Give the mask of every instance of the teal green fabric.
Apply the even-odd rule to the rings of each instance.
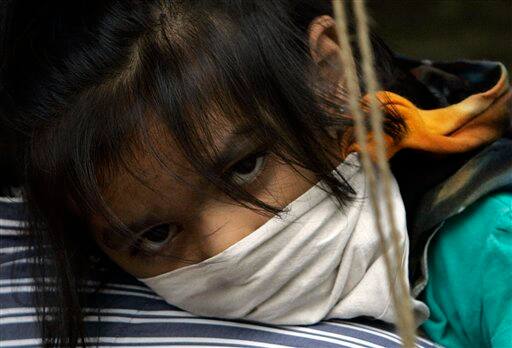
[[[480,199],[461,213],[449,219],[433,240],[428,254],[429,280],[424,293],[424,298],[431,311],[431,317],[422,327],[434,341],[447,347],[487,347],[512,348],[512,193],[501,192],[489,195]]]

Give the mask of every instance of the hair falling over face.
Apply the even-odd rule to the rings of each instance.
[[[263,201],[225,170],[230,161],[219,141],[226,129],[238,129],[234,133],[251,133],[244,136],[254,148],[244,157],[256,163],[262,153],[270,153],[281,162],[313,174],[312,182],[324,180],[342,205],[349,204],[353,191],[349,185],[333,176],[332,170],[342,151],[333,146],[354,123],[347,111],[348,95],[320,74],[318,65],[313,62],[308,41],[308,26],[315,17],[333,14],[330,1],[293,0],[93,1],[54,3],[8,1],[1,7],[0,118],[0,145],[13,153],[8,173],[0,183],[4,187],[21,184],[30,212],[30,234],[36,260],[33,270],[39,291],[35,292],[45,346],[74,346],[84,343],[83,309],[89,304],[84,289],[84,279],[105,280],[116,266],[104,257],[90,232],[92,216],[100,216],[113,232],[111,248],[123,248],[140,237],[112,210],[105,197],[112,180],[122,172],[143,180],[144,174],[134,168],[142,153],[167,170],[168,175],[197,193],[205,187],[221,193],[235,204],[265,215],[279,214],[281,207]],[[386,90],[413,95],[388,49],[377,37],[371,35],[377,78]],[[186,159],[187,167],[202,184],[197,186],[178,170],[173,158],[178,154]],[[384,130],[395,137],[400,137],[400,120],[386,114]],[[354,46],[355,76],[361,76],[359,49]],[[237,173],[247,174],[247,164],[237,162]]]

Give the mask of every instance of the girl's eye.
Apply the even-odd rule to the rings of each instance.
[[[179,231],[178,225],[173,224],[166,223],[154,226],[143,232],[141,236],[141,240],[145,248],[155,251],[159,250],[167,244]]]
[[[231,177],[234,182],[239,185],[247,184],[255,180],[264,168],[267,153],[263,153],[259,152],[248,156],[243,159],[230,168]]]

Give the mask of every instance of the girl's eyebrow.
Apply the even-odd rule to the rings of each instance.
[[[129,222],[126,226],[129,231],[133,231],[136,233],[141,232],[151,227],[159,224],[164,223],[164,221],[156,218],[156,216],[152,214],[147,214],[137,218],[136,220]]]
[[[228,165],[234,161],[239,157],[241,150],[243,153],[246,148],[250,148],[255,143],[260,144],[262,141],[254,139],[254,127],[249,124],[245,124],[236,128],[227,134],[222,146],[223,150],[214,158],[212,169],[217,171],[221,171]]]

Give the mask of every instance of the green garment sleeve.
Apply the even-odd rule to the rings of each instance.
[[[479,347],[512,348],[512,193],[503,192],[489,195],[481,199],[453,218],[449,219],[433,240],[428,254],[429,279],[424,294],[424,299],[431,311],[431,317],[424,323],[423,328],[434,341],[447,347]]]
[[[489,236],[485,250],[482,300],[485,311],[483,316],[484,324],[490,331],[491,347],[512,347],[512,199],[504,200],[504,204],[508,204],[509,209],[502,215],[497,218],[495,232]]]

